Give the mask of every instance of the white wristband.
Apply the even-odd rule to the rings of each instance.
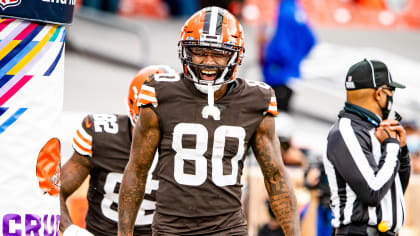
[[[82,228],[76,225],[72,224],[63,232],[63,236],[94,236],[94,235],[85,229]]]

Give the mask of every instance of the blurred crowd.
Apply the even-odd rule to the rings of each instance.
[[[214,1],[208,0],[82,0],[78,3],[84,7],[88,7],[107,12],[120,14],[126,16],[142,16],[156,18],[179,17],[188,17],[200,9],[205,7],[215,5]],[[227,9],[236,16],[239,16],[242,8],[243,0],[219,0],[216,5]]]
[[[415,174],[420,174],[420,129],[416,121],[417,120],[411,119],[413,120],[402,121],[403,127],[405,128],[407,136],[407,146],[411,155],[411,160],[412,172]]]
[[[420,6],[420,0],[299,0],[312,20],[317,24],[328,25],[355,26],[381,28],[413,28],[415,29],[420,27],[420,13],[418,10]],[[76,5],[89,7],[129,17],[147,17],[157,19],[165,19],[169,17],[185,17],[189,16],[199,9],[209,6],[216,5],[227,9],[237,17],[242,18],[245,22],[254,23],[272,23],[276,17],[276,7],[280,1],[278,0],[266,0],[262,1],[254,0],[222,0],[218,1],[206,0],[79,0]]]

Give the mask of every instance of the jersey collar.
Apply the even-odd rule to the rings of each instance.
[[[382,120],[381,118],[372,112],[366,109],[361,107],[354,104],[348,103],[350,102],[345,102],[345,105],[344,110],[348,112],[352,113],[358,116],[374,125],[376,127],[378,127]]]

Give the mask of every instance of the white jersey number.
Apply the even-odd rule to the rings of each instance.
[[[94,114],[93,117],[95,126],[95,132],[102,132],[104,131],[108,133],[114,134],[118,133],[118,129],[117,118],[115,115],[101,114]]]
[[[180,79],[179,75],[175,72],[173,73],[166,73],[154,74],[154,78],[156,81],[160,81],[175,82],[180,80]]]
[[[203,154],[207,151],[208,141],[208,132],[204,125],[191,123],[181,123],[175,126],[173,134],[173,140],[172,147],[176,152],[174,159],[174,177],[177,182],[181,184],[193,186],[198,186],[204,183],[207,177],[207,161]],[[212,181],[218,186],[226,186],[236,184],[238,175],[238,163],[244,153],[244,142],[246,134],[245,129],[241,127],[229,126],[220,126],[215,130],[212,156],[211,160],[212,164]],[[231,159],[232,173],[227,175],[223,175],[223,161],[226,137],[230,137],[238,139],[239,142],[237,154]],[[182,147],[182,137],[185,135],[195,135],[196,139],[196,146],[192,149]],[[193,160],[195,164],[195,174],[188,174],[184,173],[184,160]]]
[[[104,189],[105,192],[104,197],[101,203],[101,209],[104,216],[118,223],[118,211],[111,208],[112,204],[114,203],[118,204],[118,200],[119,192],[115,189],[121,184],[123,173],[118,173],[110,172],[106,177]],[[145,215],[145,210],[155,210],[155,202],[149,200],[143,199],[142,203],[137,214],[135,225],[148,225],[152,224],[154,214]],[[145,194],[151,194],[152,191],[158,189],[158,181],[152,179],[152,174],[156,166],[158,158],[157,158],[156,154],[148,174],[146,187]]]
[[[251,80],[245,80],[248,85],[251,86],[256,86],[266,89],[270,89],[271,87],[267,84],[263,82],[259,81]]]

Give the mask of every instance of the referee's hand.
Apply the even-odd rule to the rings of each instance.
[[[404,128],[398,121],[394,120],[385,120],[381,122],[380,126],[383,127],[387,127],[391,130],[396,132],[400,141],[400,146],[402,147],[406,146],[406,132]]]
[[[398,139],[397,131],[391,130],[389,126],[378,126],[380,127],[376,128],[375,135],[380,142],[382,144],[385,139],[389,138],[393,138]]]

